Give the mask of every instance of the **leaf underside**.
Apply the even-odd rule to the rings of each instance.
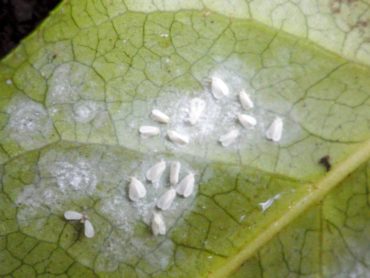
[[[370,270],[370,138],[370,79],[367,13],[358,13],[370,5],[365,1],[328,1],[280,4],[276,1],[154,1],[72,1],[63,2],[46,21],[14,51],[0,63],[0,176],[0,275],[7,277],[52,277],[62,275],[70,277],[312,277],[366,277]],[[163,214],[168,229],[165,236],[153,236],[149,222],[157,199],[169,188],[167,168],[157,188],[145,180],[145,171],[159,160],[180,161],[182,166],[181,177],[192,171],[196,177],[195,192],[188,198],[176,197],[174,205]],[[84,238],[81,223],[67,221],[62,217],[65,210],[84,211],[94,226],[96,234],[92,239]],[[206,101],[206,109],[198,124],[190,127],[184,120],[189,101],[196,96]],[[232,95],[217,102],[210,93],[209,79],[217,75],[228,84]],[[130,176],[136,176],[145,183],[147,197],[134,204],[127,196]],[[278,143],[265,139],[265,131],[276,116],[284,119],[283,137]],[[190,145],[179,146],[166,139],[167,129],[179,130],[191,137]],[[228,147],[221,146],[217,140],[232,128],[239,128],[241,133],[236,143]],[[234,119],[240,113],[252,114],[259,124],[253,129],[242,128]],[[140,125],[160,126],[161,136],[144,139],[138,135]],[[252,110],[244,111],[240,106],[237,95],[244,88],[256,104]],[[157,125],[149,116],[154,107],[171,116],[169,125]],[[328,154],[333,168],[328,172],[318,161]]]

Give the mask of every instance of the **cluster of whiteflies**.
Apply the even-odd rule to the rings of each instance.
[[[185,120],[191,125],[197,124],[206,107],[205,101],[199,98],[193,98],[190,102],[190,107],[188,116]],[[214,98],[218,100],[230,96],[230,90],[226,83],[221,79],[217,77],[211,77],[211,91]],[[277,142],[281,140],[283,128],[283,120],[279,117],[275,117],[275,118],[265,133],[266,138],[275,142]],[[234,143],[240,135],[240,132],[238,128],[234,128],[219,137],[219,141],[222,146],[226,147]],[[180,133],[175,130],[167,130],[167,138],[172,142],[181,145],[185,145],[189,143],[191,138],[186,134]],[[245,113],[241,113],[236,117],[242,127],[247,129],[254,128],[257,124],[257,119],[253,116]],[[247,111],[254,108],[254,103],[248,93],[244,89],[239,92],[239,101],[242,108]],[[147,125],[139,127],[139,132],[143,138],[147,138],[159,135],[161,132],[159,127]],[[157,109],[152,109],[151,116],[154,121],[163,124],[167,124],[171,121],[170,116]]]
[[[163,217],[160,211],[164,211],[170,209],[177,195],[187,198],[194,192],[195,180],[194,173],[190,172],[180,181],[179,179],[180,175],[181,165],[180,161],[174,161],[170,163],[170,188],[163,193],[156,202],[157,212],[153,212],[151,223],[152,231],[154,235],[164,235],[166,232],[166,225]],[[64,215],[67,220],[79,221],[84,224],[84,233],[86,237],[91,238],[95,235],[93,226],[86,214],[74,211],[66,211]],[[131,177],[129,185],[128,194],[129,198],[132,202],[136,202],[145,197],[147,193],[147,191],[143,183],[137,177]],[[146,171],[145,178],[155,186],[159,181],[167,166],[165,161],[161,160]]]

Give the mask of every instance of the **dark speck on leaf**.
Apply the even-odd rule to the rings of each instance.
[[[319,163],[320,164],[324,166],[326,170],[326,171],[330,171],[331,168],[330,157],[329,155],[325,155],[327,156],[322,156],[324,157],[320,158]]]

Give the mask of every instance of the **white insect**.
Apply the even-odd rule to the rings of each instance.
[[[159,135],[160,133],[160,129],[158,127],[152,126],[142,126],[139,128],[139,132],[142,138],[147,138]]]
[[[83,214],[75,211],[65,211],[64,216],[66,220],[82,220],[83,216]]]
[[[91,238],[94,237],[95,233],[94,227],[93,226],[91,222],[87,219],[85,219],[84,224],[84,233],[87,238]]]
[[[179,161],[175,161],[171,163],[170,168],[170,184],[173,185],[177,184],[179,180],[179,176],[181,167],[181,163]]]
[[[234,143],[239,136],[239,130],[237,129],[232,129],[227,133],[221,136],[220,135],[219,141],[222,145],[222,146],[226,147]]]
[[[211,90],[213,95],[216,99],[220,99],[229,95],[230,93],[229,87],[227,85],[223,80],[217,77],[212,77],[211,82]]]
[[[129,197],[131,201],[137,201],[137,200],[145,197],[146,195],[146,189],[142,182],[137,179],[138,178],[132,177],[131,178],[131,179],[129,187]]]
[[[256,126],[257,122],[256,118],[255,118],[252,116],[244,114],[239,114],[238,117],[238,119],[242,126],[246,128],[251,128],[255,126]]]
[[[246,93],[244,89],[240,91],[239,96],[239,100],[241,104],[242,107],[246,110],[250,109],[254,107],[254,104],[252,100],[248,94]]]
[[[146,175],[147,180],[151,181],[153,183],[158,182],[166,168],[166,162],[162,160],[161,161],[152,166],[151,168],[147,170]]]
[[[205,101],[199,98],[193,98],[190,102],[190,109],[188,118],[188,122],[192,125],[195,125],[199,120],[206,106],[206,105]]]
[[[190,196],[193,192],[194,190],[194,186],[195,178],[193,173],[189,173],[188,175],[184,177],[181,181],[176,187],[176,192],[186,198]]]
[[[277,142],[281,140],[282,136],[283,128],[283,122],[282,118],[278,117],[276,117],[270,126],[267,130],[265,134],[267,139]]]
[[[152,223],[151,225],[152,231],[155,236],[160,235],[165,235],[166,233],[166,226],[163,218],[161,214],[159,213],[153,213]]]
[[[168,190],[158,199],[158,200],[156,204],[158,208],[162,210],[166,210],[170,208],[176,196],[176,190],[172,188]]]
[[[170,122],[170,117],[161,111],[157,109],[153,109],[151,113],[151,118],[152,116],[153,120],[157,121],[157,122],[166,124]]]
[[[87,238],[91,238],[94,237],[95,233],[94,227],[88,218],[87,215],[74,211],[65,211],[64,216],[66,220],[78,220],[82,223],[84,224],[84,233]]]
[[[190,141],[188,136],[184,134],[181,134],[173,130],[168,130],[167,133],[168,138],[174,143],[181,145],[185,145],[189,143],[189,141]]]
[[[262,210],[262,212],[266,211],[274,202],[274,201],[279,199],[281,195],[279,194],[278,194],[264,202],[259,203],[260,206]]]

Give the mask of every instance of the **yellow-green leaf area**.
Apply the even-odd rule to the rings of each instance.
[[[19,277],[59,276],[82,277],[231,277],[315,276],[324,277],[338,275],[346,269],[344,276],[368,274],[370,262],[368,242],[369,218],[370,84],[366,45],[359,36],[356,52],[347,45],[342,50],[331,40],[312,32],[310,3],[277,5],[271,0],[271,22],[262,19],[265,1],[203,1],[121,1],[64,1],[43,24],[14,51],[0,62],[0,275]],[[170,209],[162,212],[167,230],[165,235],[153,236],[151,221],[158,200],[169,187],[169,166],[156,186],[146,180],[145,172],[159,160],[182,163],[180,178],[191,172],[195,175],[194,193],[187,198],[177,196]],[[67,209],[85,213],[96,231],[93,238],[85,238],[83,222],[66,220],[63,215]],[[128,186],[133,175],[144,183],[148,194],[137,203],[129,199]],[[187,123],[189,104],[195,97],[205,101],[205,109],[196,126]],[[215,76],[225,80],[231,94],[220,100],[214,99],[210,83]],[[277,116],[283,120],[284,126],[281,140],[274,142],[266,138],[266,131]],[[189,144],[182,146],[168,140],[167,131],[173,129],[189,136]],[[218,140],[231,129],[238,129],[240,133],[234,144],[224,147]],[[156,123],[150,116],[152,109],[160,109],[172,118],[167,125]],[[160,135],[149,138],[140,137],[139,128],[145,124],[159,127]],[[258,124],[253,128],[244,128],[236,119],[242,113],[254,116]],[[241,90],[247,91],[254,103],[253,109],[246,110],[241,107],[238,96]],[[327,169],[318,161],[328,154],[331,168]],[[339,23],[343,18],[344,5],[340,13],[330,12]],[[296,12],[298,22],[295,26],[286,16]],[[337,38],[334,28],[330,36]],[[304,32],[302,22],[308,24]]]

